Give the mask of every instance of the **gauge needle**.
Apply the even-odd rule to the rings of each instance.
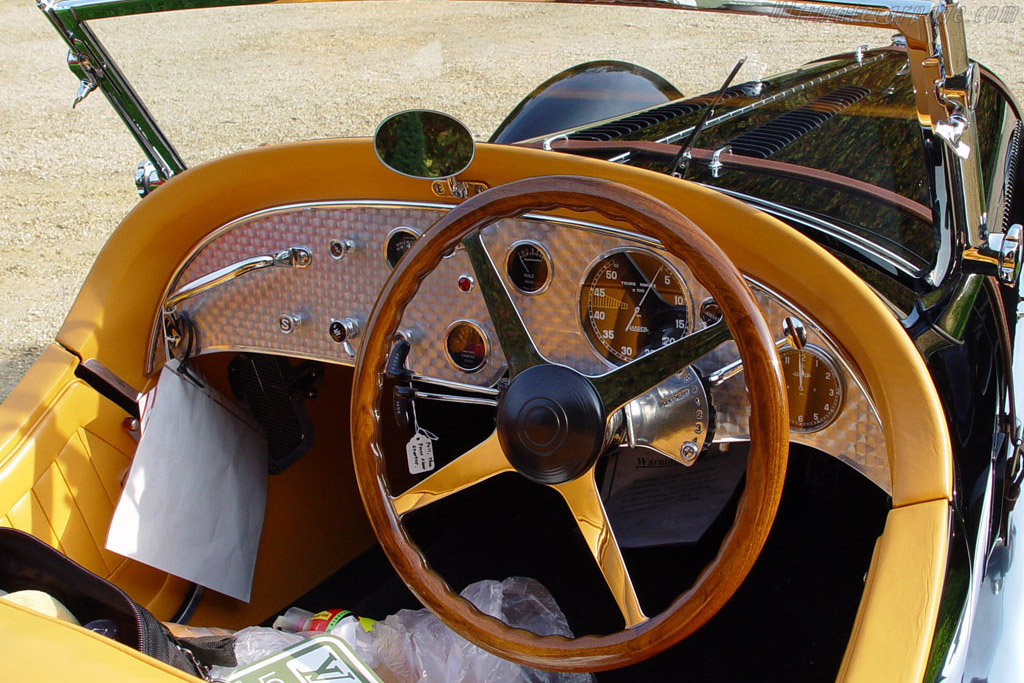
[[[804,368],[805,362],[805,357],[803,353],[799,353],[799,360],[798,371],[792,375],[795,376],[799,379],[798,391],[803,392],[804,390],[804,378],[810,379],[812,375],[806,372]]]
[[[653,288],[654,284],[663,268],[664,267],[660,265],[653,278],[648,281],[648,285],[636,307],[633,314],[627,323],[625,329],[629,330],[633,322],[639,313],[647,297]],[[643,273],[637,268],[638,271],[642,277],[644,277]]]

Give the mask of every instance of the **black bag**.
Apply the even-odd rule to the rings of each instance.
[[[219,651],[222,655],[212,657],[223,661],[211,661],[207,656],[202,659],[211,664],[234,665],[233,638],[214,638],[219,644],[205,642],[212,639],[175,639],[164,625],[146,609],[114,585],[82,567],[55,549],[29,534],[9,528],[0,528],[0,588],[8,592],[23,590],[39,590],[48,593],[64,604],[83,625],[99,619],[111,619],[117,626],[115,640],[190,674],[203,678],[206,668],[197,661],[195,651]]]

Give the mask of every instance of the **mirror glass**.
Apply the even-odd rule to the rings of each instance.
[[[423,110],[409,110],[392,115],[379,126],[374,136],[374,145],[377,156],[386,166],[403,175],[428,179],[452,177],[462,172],[472,161],[475,149],[473,139],[469,131],[462,123],[450,116],[439,112]]]

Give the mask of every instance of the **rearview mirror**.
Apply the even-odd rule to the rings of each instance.
[[[374,150],[383,164],[402,175],[424,179],[449,178],[457,175],[468,167],[474,157],[475,145],[469,130],[460,122],[447,114],[425,110],[410,110],[392,115],[380,124],[374,136]]]

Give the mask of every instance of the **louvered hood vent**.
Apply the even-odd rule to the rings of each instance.
[[[610,141],[625,135],[637,132],[660,123],[701,110],[713,101],[713,94],[667,104],[608,123],[577,131],[566,136],[571,140]],[[751,84],[741,84],[728,88],[723,94],[721,102],[747,93]]]
[[[815,129],[844,109],[855,103],[870,93],[869,89],[858,86],[847,85],[839,88],[805,105],[784,114],[757,128],[743,134],[728,143],[734,154],[766,159],[797,139]]]

